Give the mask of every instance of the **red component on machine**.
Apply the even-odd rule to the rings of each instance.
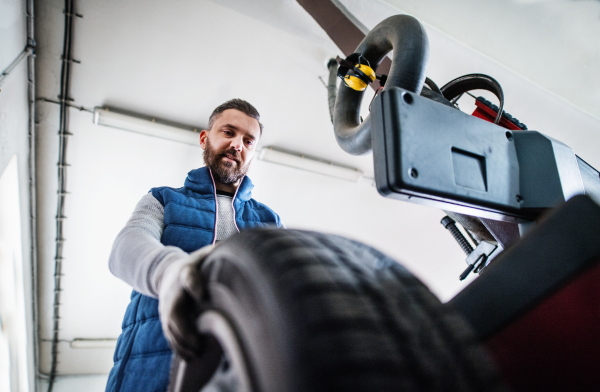
[[[530,391],[534,390],[553,391],[584,391],[597,390],[600,385],[600,375],[597,355],[600,349],[600,292],[597,287],[600,280],[600,262],[597,265],[580,276],[514,322],[486,342],[487,349],[507,383],[511,386],[513,391]]]
[[[490,102],[486,100],[482,97],[478,97],[475,102],[476,108],[472,115],[474,116],[493,123],[497,115],[498,111],[498,107]],[[508,113],[504,112],[501,118],[499,125],[507,129],[516,131],[523,130],[527,130],[525,124],[519,122],[519,120],[513,117]]]

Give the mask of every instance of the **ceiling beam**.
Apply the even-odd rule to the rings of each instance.
[[[352,55],[363,39],[365,35],[339,7],[344,7],[340,4],[339,6],[331,0],[297,0],[300,5],[304,8],[323,29],[345,56]],[[383,60],[376,70],[380,74],[388,74],[391,67],[391,61],[387,56]],[[376,90],[380,87],[379,80],[376,80],[369,85]]]

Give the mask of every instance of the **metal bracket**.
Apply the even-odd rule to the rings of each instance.
[[[477,246],[468,256],[466,260],[468,266],[465,270],[460,276],[460,280],[464,280],[473,270],[476,273],[480,273],[491,261],[494,258],[501,253],[502,249],[499,245],[495,245],[489,242],[485,241],[481,241]]]

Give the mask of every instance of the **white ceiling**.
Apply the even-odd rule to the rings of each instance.
[[[74,21],[73,57],[82,63],[72,65],[71,94],[75,104],[85,107],[110,106],[201,127],[215,106],[235,96],[252,102],[262,114],[265,131],[259,146],[275,146],[356,167],[372,175],[372,156],[351,157],[337,147],[329,118],[326,90],[319,78],[327,79],[326,60],[340,53],[316,23],[294,0],[157,1],[108,0],[76,3],[76,11],[85,17]],[[595,167],[600,167],[599,77],[596,73],[599,49],[591,34],[573,34],[573,25],[596,32],[600,23],[600,2],[522,3],[503,1],[376,1],[342,0],[342,4],[368,28],[402,9],[424,21],[430,39],[431,53],[428,75],[441,85],[465,73],[482,72],[494,76],[504,87],[507,110],[530,127],[566,142]],[[181,186],[188,171],[202,164],[200,148],[93,125],[91,113],[71,109],[67,159],[69,163],[65,254],[61,319],[61,374],[104,373],[111,367],[112,349],[71,349],[69,342],[76,338],[117,338],[130,289],[108,272],[107,261],[112,241],[143,194],[156,185]],[[250,175],[256,185],[254,197],[277,210],[288,227],[339,233],[369,243],[402,261],[442,299],[448,299],[463,287],[457,278],[465,266],[464,255],[439,223],[442,211],[382,198],[369,184],[355,184],[259,161],[253,163]],[[50,339],[56,204],[58,137],[58,105],[38,102],[38,190],[41,338]],[[38,97],[55,99],[58,94],[64,18],[62,0],[37,2],[36,17]],[[42,371],[49,367],[48,342],[42,343]],[[529,20],[533,12],[544,17],[544,23]]]
[[[542,88],[600,119],[600,78],[598,74],[600,61],[600,46],[597,41],[600,36],[600,2],[596,0],[573,1],[569,0],[490,0],[484,1],[472,0],[450,1],[428,0],[413,1],[407,0],[382,0],[404,13],[409,13],[441,33],[450,36],[495,62],[522,76]]]

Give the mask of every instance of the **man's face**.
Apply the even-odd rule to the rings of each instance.
[[[204,151],[204,161],[218,181],[224,184],[238,185],[239,180],[246,174],[254,154],[256,145],[260,136],[260,128],[257,120],[235,109],[229,109],[222,112],[215,120],[211,129],[202,131],[200,135],[200,144]]]

